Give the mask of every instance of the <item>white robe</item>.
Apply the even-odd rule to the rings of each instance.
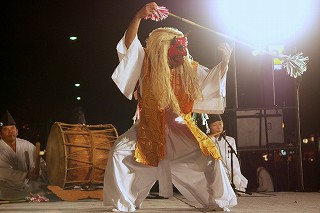
[[[40,186],[46,184],[40,180],[40,177],[38,181],[26,181],[26,176],[28,171],[25,154],[25,151],[27,151],[29,156],[30,164],[30,169],[34,168],[34,160],[35,146],[31,143],[23,139],[17,138],[16,145],[16,152],[7,144],[1,139],[0,142],[0,200],[12,200],[23,199],[28,196],[30,192],[35,192],[40,190]],[[46,168],[45,162],[41,158],[40,165],[40,172]]]
[[[257,180],[259,185],[257,189],[255,190],[258,192],[274,192],[274,188],[273,179],[271,175],[267,169],[263,167],[258,167],[257,170]]]
[[[158,180],[162,183],[162,191],[167,195],[172,195],[172,184],[195,206],[211,209],[218,208],[231,207],[237,204],[237,198],[231,186],[221,161],[215,160],[210,156],[204,156],[201,151],[197,142],[185,124],[176,121],[179,116],[168,110],[166,113],[165,135],[166,141],[166,152],[165,159],[161,161],[157,167],[153,167],[141,164],[136,162],[133,157],[136,143],[136,136],[139,126],[139,122],[135,123],[130,129],[119,137],[113,146],[110,152],[104,178],[104,205],[116,207],[119,211],[134,211],[141,207],[143,201],[147,196],[155,182]],[[136,37],[128,50],[124,47],[124,36],[117,46],[120,63],[114,72],[112,78],[122,93],[129,99],[131,99],[137,82],[142,76],[141,72],[144,56],[144,51],[139,41]],[[225,84],[226,76],[220,76],[220,64],[212,70],[210,70],[202,66],[198,66],[198,75],[199,83],[203,93],[204,101],[195,104],[193,110],[197,112],[216,113],[223,113],[225,105],[225,90],[221,89]]]
[[[214,142],[218,148],[222,158],[223,164],[229,177],[231,182],[231,179],[231,152],[228,144],[229,143],[236,153],[237,155],[237,151],[235,139],[229,136],[226,136],[226,140],[223,137],[219,140],[217,140],[213,137],[211,138]],[[241,191],[245,191],[247,187],[248,181],[243,175],[242,175],[239,161],[236,155],[232,155],[233,163],[233,185],[234,183],[236,189]],[[226,142],[227,139],[228,143]]]

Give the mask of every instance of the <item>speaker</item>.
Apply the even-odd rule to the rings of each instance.
[[[237,134],[237,139],[238,147],[262,147],[266,146],[270,144],[279,144],[284,143],[283,122],[283,116],[282,109],[259,109],[255,110],[240,110],[236,112]]]

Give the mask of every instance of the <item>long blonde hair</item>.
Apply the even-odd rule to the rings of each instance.
[[[168,55],[168,49],[169,49],[171,40],[175,37],[184,37],[183,33],[176,29],[167,27],[159,28],[151,32],[146,42],[147,53],[151,63],[150,81],[151,81],[152,92],[154,96],[158,101],[160,109],[165,109],[171,107],[175,113],[180,113],[180,108],[172,87],[171,82],[171,71],[175,72],[179,74],[181,78],[183,88],[186,94],[190,100],[196,101],[202,99],[202,94],[199,88],[197,77],[197,72],[195,72],[192,63],[192,59],[188,52],[184,64],[174,68],[170,70]]]

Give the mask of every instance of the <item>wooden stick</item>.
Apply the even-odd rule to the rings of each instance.
[[[263,53],[270,55],[274,57],[281,57],[274,54],[250,44],[244,42],[228,35],[215,31],[211,29],[198,24],[189,20],[176,15],[172,13],[169,13],[169,16],[176,18],[182,21],[192,25],[200,28],[211,32],[223,37],[231,40],[249,47],[262,52]]]
[[[25,159],[27,167],[27,170],[30,171],[30,160],[28,151],[26,151],[24,152],[25,156]]]

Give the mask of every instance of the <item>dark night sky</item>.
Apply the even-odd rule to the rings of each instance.
[[[135,12],[148,2],[144,0],[135,1],[129,0],[108,1],[104,0],[70,0],[66,1],[56,0],[28,0],[24,1],[9,1],[2,16],[3,24],[1,50],[1,93],[0,114],[7,108],[20,125],[28,123],[31,129],[46,128],[44,134],[48,133],[48,128],[56,121],[69,123],[74,106],[80,105],[84,108],[87,124],[102,124],[111,123],[122,133],[131,126],[136,103],[128,100],[119,92],[110,77],[118,62],[117,55],[115,49],[117,43],[122,36]],[[319,67],[320,43],[318,39],[320,35],[319,14],[313,24],[296,42],[297,51],[309,56],[308,71],[304,74],[300,87],[300,104],[301,126],[302,133],[306,134],[320,130],[320,99],[320,76]],[[236,63],[238,76],[238,95],[239,107],[262,107],[261,96],[261,85],[270,84],[256,70],[263,70],[263,65],[267,59],[262,57],[254,58],[250,55],[250,50],[239,45],[237,48],[236,61],[231,61],[228,79],[228,108],[232,108],[234,104],[234,97],[233,68]],[[216,55],[215,46],[217,42],[223,40],[212,34],[200,30],[172,18],[159,22],[143,22],[139,36],[143,42],[147,35],[152,29],[162,26],[175,26],[184,32],[192,31],[189,38],[189,49],[194,58],[202,64],[212,66],[217,62]],[[206,15],[213,10],[206,6],[210,1],[181,0],[169,1],[161,0],[156,3],[166,6],[171,12],[213,29],[219,32],[219,20],[209,21]],[[294,104],[295,97],[294,88],[295,80],[285,74],[276,74],[276,89],[277,104],[282,105],[284,100],[288,106]],[[264,105],[269,105],[270,94],[266,88]],[[73,35],[78,36],[78,41],[71,41],[67,38]],[[77,95],[83,96],[81,102],[74,100]],[[81,83],[81,88],[73,88],[76,82]]]

